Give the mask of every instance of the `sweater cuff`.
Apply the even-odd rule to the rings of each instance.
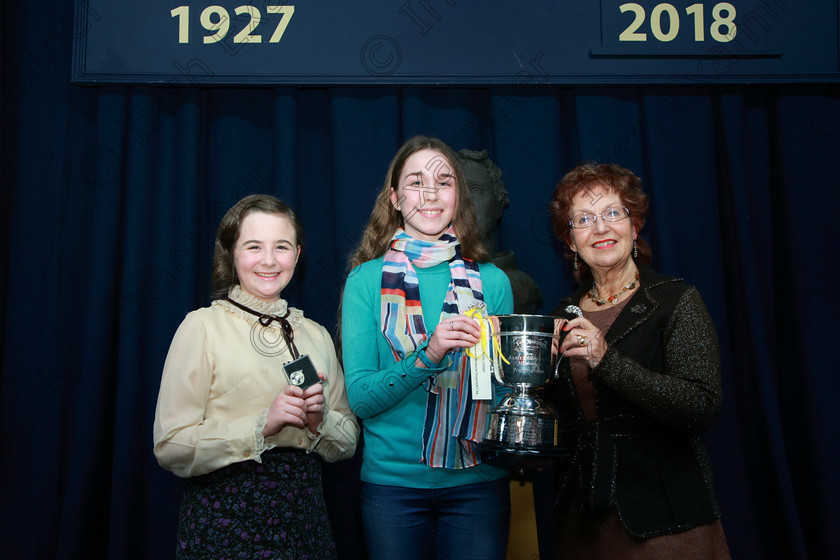
[[[452,357],[448,354],[444,355],[444,357],[440,362],[436,362],[428,355],[426,351],[428,344],[428,339],[420,344],[414,353],[416,359],[419,359],[425,367],[425,369],[435,374],[440,373],[448,369],[452,362]]]
[[[634,366],[634,362],[620,354],[614,347],[610,346],[607,350],[597,366],[589,372],[588,376],[590,380],[601,382],[609,386],[614,389],[621,384],[622,380],[626,380],[628,375]]]

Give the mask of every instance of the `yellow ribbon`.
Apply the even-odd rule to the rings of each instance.
[[[466,348],[466,353],[471,359],[476,359],[486,354],[490,359],[492,357],[489,351],[490,346],[488,342],[489,338],[493,340],[493,347],[497,355],[506,363],[510,363],[504,356],[502,352],[498,336],[492,337],[493,326],[491,318],[482,314],[482,309],[475,307],[465,312],[465,315],[470,317],[478,323],[480,330],[480,339],[479,344],[482,352],[476,355],[471,352],[472,348]]]

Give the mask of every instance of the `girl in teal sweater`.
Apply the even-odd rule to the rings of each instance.
[[[483,463],[475,445],[483,439],[489,412],[503,393],[497,388],[495,399],[473,400],[470,389],[470,359],[464,350],[479,342],[479,325],[465,312],[477,306],[487,315],[509,314],[513,309],[513,297],[507,275],[490,263],[487,251],[475,235],[476,221],[456,153],[439,139],[417,136],[405,143],[394,157],[359,247],[351,257],[351,269],[343,295],[341,319],[343,357],[349,402],[356,415],[363,420],[362,518],[371,559],[474,558],[484,560],[505,558],[510,510],[507,471]]]

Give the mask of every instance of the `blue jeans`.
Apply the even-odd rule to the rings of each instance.
[[[505,478],[494,481],[441,489],[420,489],[363,483],[361,490],[361,511],[370,560],[455,560],[504,560],[506,555],[510,517],[509,479]]]

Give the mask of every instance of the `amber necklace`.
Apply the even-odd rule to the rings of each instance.
[[[600,298],[594,282],[591,288],[586,294],[597,306],[601,306],[607,303],[615,304],[619,297],[626,292],[635,288],[636,284],[639,279],[639,271],[637,270],[635,274],[635,279],[631,282],[626,283],[621,290],[616,294],[603,299]]]

